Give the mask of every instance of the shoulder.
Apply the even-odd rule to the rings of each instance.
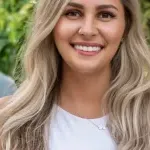
[[[0,74],[0,97],[2,97],[10,95],[14,93],[17,89],[17,88],[13,79],[12,78],[1,73]]]
[[[15,84],[14,80],[9,76],[5,75],[1,73],[0,74],[0,86],[4,87],[5,86],[11,86]]]
[[[11,82],[12,83],[13,82],[12,78],[8,76],[1,73],[0,74],[0,81],[2,81],[10,83]]]
[[[0,98],[0,109],[4,108],[8,103],[11,98],[11,96],[7,96],[7,97]]]

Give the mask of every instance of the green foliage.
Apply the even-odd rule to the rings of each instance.
[[[25,33],[27,21],[29,17],[30,12],[32,9],[33,4],[30,2],[26,0],[4,0],[0,2],[0,45],[0,70],[5,73],[11,75],[12,75],[12,71],[15,64],[15,60],[18,50],[22,44],[25,36]]]
[[[33,6],[32,0],[0,0],[0,71],[1,71],[7,74],[12,75],[12,71],[14,67],[15,63],[16,56],[18,51],[24,40],[25,36],[25,32],[27,25],[26,27],[29,17],[30,19],[30,14],[32,14],[32,10]],[[149,39],[149,44],[150,42],[150,0],[142,0],[141,3],[142,10],[143,16],[143,25],[146,32],[146,34]]]
[[[150,0],[142,0],[141,3],[143,18],[143,25],[146,35],[148,39],[149,45],[150,43]]]

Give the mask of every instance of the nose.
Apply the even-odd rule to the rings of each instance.
[[[85,18],[82,23],[82,24],[79,29],[79,34],[83,36],[90,37],[96,36],[99,32],[97,27],[96,24],[95,20],[91,17],[87,17],[89,18]]]

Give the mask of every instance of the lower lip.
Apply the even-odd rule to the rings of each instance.
[[[76,49],[75,50],[80,54],[86,56],[94,56],[98,54],[101,50],[99,51],[84,51]]]

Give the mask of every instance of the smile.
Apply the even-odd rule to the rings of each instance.
[[[74,47],[76,50],[80,50],[90,52],[94,52],[95,51],[96,52],[101,50],[101,47],[97,46],[86,46],[78,45],[74,45]]]
[[[75,49],[75,50],[78,54],[86,56],[94,56],[98,54],[100,51],[101,53],[101,50],[105,47],[101,45],[96,43],[89,43],[81,42],[77,42],[70,45]]]

